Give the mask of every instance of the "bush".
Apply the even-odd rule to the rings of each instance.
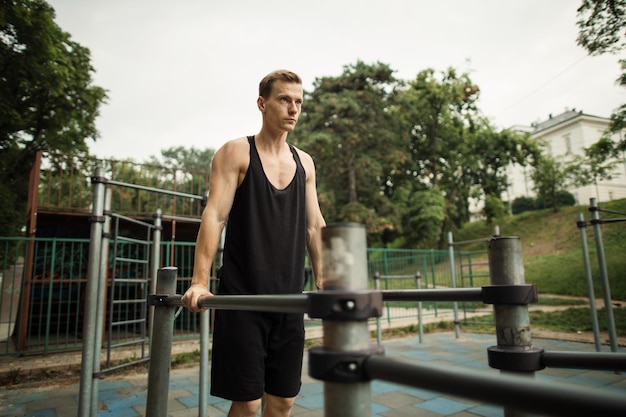
[[[535,199],[528,197],[518,197],[512,201],[512,206],[511,210],[513,215],[519,214],[527,211],[531,211],[536,209],[535,204]]]

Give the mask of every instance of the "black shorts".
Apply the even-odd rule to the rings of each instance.
[[[260,399],[264,393],[286,398],[296,397],[300,389],[304,342],[304,326],[302,314],[290,314],[226,310],[216,310],[213,335],[211,375],[211,394],[232,401],[250,401]]]

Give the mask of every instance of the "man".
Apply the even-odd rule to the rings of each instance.
[[[212,295],[208,290],[208,278],[222,230],[228,221],[218,294],[298,294],[303,290],[305,246],[308,251],[318,289],[323,285],[321,262],[321,230],[325,225],[317,198],[314,162],[309,155],[287,143],[287,136],[296,126],[303,100],[303,89],[300,77],[291,71],[279,70],[268,74],[260,83],[257,105],[262,115],[262,127],[257,135],[229,141],[215,153],[212,163],[209,194],[197,239],[193,277],[189,288],[182,297],[183,304],[192,311],[199,311],[199,297]],[[265,395],[263,417],[288,417],[300,388],[304,338],[303,315],[222,310],[217,310],[214,324],[211,375],[211,394],[233,401],[227,417],[255,416]]]

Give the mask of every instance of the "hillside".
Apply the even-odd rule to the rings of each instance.
[[[596,298],[601,298],[602,295],[594,231],[590,224],[591,216],[588,206],[564,207],[555,213],[551,210],[535,211],[500,219],[493,223],[477,222],[469,224],[461,230],[454,231],[454,241],[460,241],[484,238],[493,235],[494,225],[499,225],[501,236],[518,236],[521,240],[526,282],[537,284],[540,293],[547,293],[578,296],[588,296],[585,274],[580,228],[577,226],[578,214],[582,213],[588,226],[584,228],[589,250],[589,256]],[[626,300],[626,222],[614,222],[600,226],[606,261],[608,276],[613,300]],[[626,199],[598,204],[602,211],[598,214],[602,220],[626,218]],[[484,248],[480,243],[468,249]],[[603,210],[617,212],[610,213]]]

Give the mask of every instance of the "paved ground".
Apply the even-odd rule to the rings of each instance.
[[[376,380],[371,382],[372,401],[371,405],[372,417],[445,416],[461,417],[480,416],[504,416],[501,407],[415,388],[407,387]],[[499,372],[488,367],[486,349],[495,343],[494,336],[462,333],[458,340],[453,332],[425,334],[421,345],[418,336],[384,341],[386,356],[414,363],[426,362],[443,366],[455,366],[472,369],[478,372]],[[0,391],[0,416],[7,417],[21,416],[36,417],[73,417],[77,416],[78,384]],[[100,381],[98,398],[99,416],[131,417],[144,415],[147,391],[147,374],[138,374],[124,377],[110,377]],[[562,382],[575,386],[626,394],[626,375],[605,371],[562,369],[546,369],[536,373],[536,380]],[[168,413],[172,417],[198,417],[198,367],[171,370]],[[302,389],[293,412],[293,417],[320,417],[324,415],[323,383],[310,378],[305,364]],[[594,344],[535,339],[534,346],[550,351],[594,352]],[[229,403],[219,398],[209,397],[208,417],[225,416]]]

